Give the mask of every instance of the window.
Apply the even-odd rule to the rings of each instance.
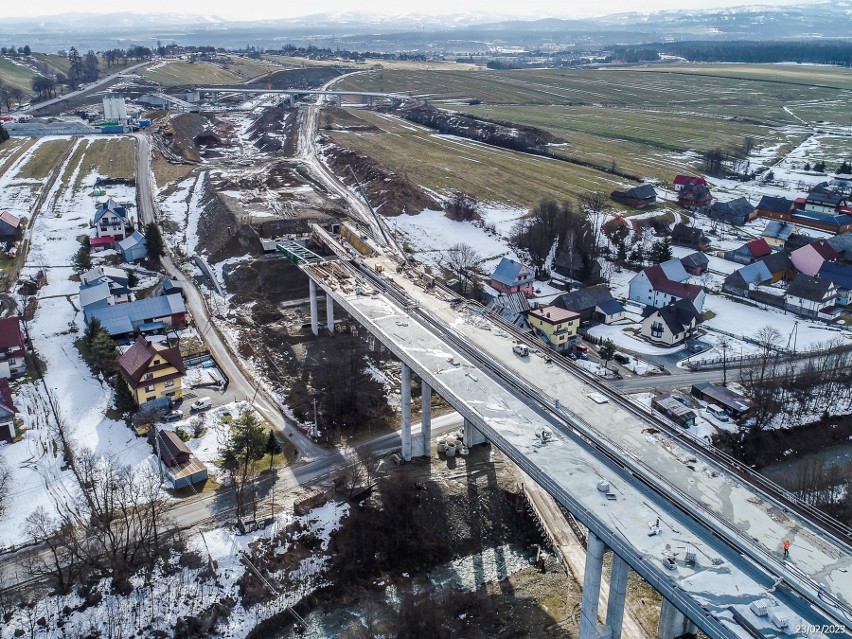
[[[153,365],[159,365],[163,362],[159,359],[154,359],[153,361]]]
[[[153,379],[153,373],[146,373],[143,378],[143,381],[148,381]]]
[[[661,322],[653,322],[651,326],[651,333],[652,337],[658,338],[662,337],[663,333],[663,326]]]
[[[145,386],[145,391],[148,392],[153,392],[155,389],[155,385],[153,384]]]
[[[167,380],[164,382],[164,386],[166,387],[170,387],[174,386],[174,380]]]

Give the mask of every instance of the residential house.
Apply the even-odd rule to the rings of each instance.
[[[20,238],[21,234],[21,222],[20,218],[7,211],[0,213],[0,240],[7,241]]]
[[[818,240],[794,251],[790,254],[790,258],[795,268],[800,272],[810,276],[815,276],[826,261],[831,262],[836,260],[838,256],[836,252],[826,240]]]
[[[709,264],[709,258],[703,253],[699,252],[695,252],[681,258],[680,261],[687,273],[694,276],[700,276],[706,271]]]
[[[838,296],[837,288],[833,282],[827,279],[818,279],[800,272],[793,280],[787,290],[785,302],[785,310],[807,317],[817,317],[836,303]]]
[[[104,308],[114,305],[116,302],[112,295],[108,281],[102,281],[80,288],[79,295],[79,301],[81,310],[85,313],[95,309]]]
[[[844,263],[840,263],[824,262],[817,275],[818,279],[830,281],[836,286],[837,292],[836,304],[846,306],[852,303],[852,265]]]
[[[852,214],[845,212],[822,212],[810,210],[794,211],[789,219],[801,226],[825,231],[836,234],[852,231]]]
[[[501,293],[511,293],[520,292],[530,298],[534,293],[534,278],[532,273],[525,265],[510,258],[504,257],[498,265],[491,277],[490,283],[491,287]]]
[[[178,490],[187,486],[206,480],[208,476],[208,472],[206,466],[196,458],[182,440],[173,431],[157,429],[155,446],[159,456],[166,468],[164,473],[174,489]]]
[[[183,298],[178,293],[166,296],[158,296],[116,305],[99,308],[84,310],[84,319],[87,325],[93,318],[97,318],[101,323],[103,328],[113,337],[139,332],[145,333],[161,331],[169,327],[180,327],[186,325],[186,309]]]
[[[783,248],[790,237],[797,229],[795,225],[789,222],[781,220],[770,220],[766,225],[760,237],[765,240],[768,245],[773,248]]]
[[[705,294],[701,287],[687,283],[688,274],[679,260],[673,259],[666,262],[646,268],[633,277],[629,284],[629,299],[645,306],[649,305],[658,308],[678,299],[688,299],[700,312],[703,308]]]
[[[86,285],[97,282],[102,279],[106,278],[122,286],[126,287],[128,283],[128,276],[126,271],[120,268],[105,266],[98,266],[85,272],[80,275],[81,284]]]
[[[85,308],[96,302],[100,302],[98,307],[129,302],[133,300],[133,291],[128,287],[129,279],[127,273],[122,269],[104,266],[100,266],[81,274],[80,298],[81,308]],[[108,297],[103,294],[104,287],[109,291]],[[106,304],[102,303],[103,299],[109,300]]]
[[[768,244],[762,237],[751,241],[732,251],[725,252],[725,259],[742,264],[751,264],[759,259],[770,255],[772,251]]]
[[[642,336],[653,343],[660,345],[669,346],[679,344],[693,336],[696,328],[703,320],[700,312],[688,299],[679,299],[660,308],[649,306],[645,307],[642,314],[643,318],[641,332]]]
[[[184,296],[183,286],[177,280],[173,279],[165,279],[162,283],[162,295],[168,295],[176,293]]]
[[[785,242],[784,247],[784,252],[791,253],[797,249],[807,245],[814,241],[814,237],[801,233],[792,233]]]
[[[740,268],[726,277],[723,284],[723,291],[730,294],[742,297],[748,297],[752,287],[762,284],[771,282],[773,277],[766,265],[761,260]]]
[[[645,184],[632,188],[626,191],[612,191],[611,197],[614,201],[636,208],[642,208],[655,203],[657,196],[654,186],[650,184]]]
[[[795,202],[786,198],[769,196],[762,196],[757,206],[757,213],[759,216],[786,221],[790,221]]]
[[[96,211],[92,224],[95,232],[94,237],[101,238],[109,237],[116,241],[121,241],[126,237],[126,233],[128,220],[128,214],[126,208],[120,205],[110,198],[106,202],[101,204]]]
[[[717,202],[713,204],[708,212],[709,217],[720,222],[736,225],[742,225],[758,216],[756,209],[746,198],[741,197],[728,202]]]
[[[143,336],[139,336],[132,346],[118,358],[119,373],[133,395],[137,405],[141,406],[148,402],[161,398],[176,399],[182,397],[182,378],[187,373],[178,347],[167,347],[151,343]]]
[[[843,232],[827,239],[828,242],[838,255],[837,261],[843,263],[852,264],[852,232]]]
[[[678,205],[692,209],[702,208],[710,205],[712,198],[711,191],[702,178],[701,183],[694,181],[685,185],[678,191],[677,200]]]
[[[694,411],[670,395],[664,395],[652,398],[651,407],[664,415],[682,427],[687,428],[694,426],[697,416]]]
[[[605,324],[609,324],[623,318],[625,314],[625,310],[621,303],[614,299],[610,290],[606,285],[602,284],[579,289],[559,296],[553,301],[554,305],[579,314],[581,324],[587,324],[591,322],[601,322]]]
[[[122,258],[125,262],[134,262],[143,259],[147,256],[147,241],[143,235],[138,231],[134,231],[132,234],[117,243],[118,250],[121,254]]]
[[[17,411],[13,403],[10,386],[7,378],[0,378],[0,441],[12,442],[16,436],[16,431],[14,422],[15,416]]]
[[[711,244],[704,234],[702,229],[696,227],[688,226],[682,223],[677,223],[673,228],[671,232],[671,244],[681,246],[701,251],[707,250]]]
[[[772,276],[770,283],[775,283],[779,281],[787,281],[792,279],[795,275],[796,271],[788,254],[783,251],[773,251],[770,255],[760,259],[758,262],[764,264]]]
[[[847,205],[847,197],[829,190],[813,189],[805,199],[805,209],[825,213],[832,213],[838,211],[841,207]]]
[[[22,330],[19,316],[12,316],[0,319],[0,377],[7,378],[25,374],[27,370],[26,357],[27,352],[26,343]]]
[[[111,237],[89,237],[89,248],[91,253],[97,253],[102,251],[114,249],[115,245],[115,240]]]
[[[576,336],[580,323],[580,314],[555,306],[548,306],[532,310],[527,315],[527,321],[550,347],[560,351],[565,349]]]
[[[695,184],[703,186],[708,186],[708,184],[704,178],[695,176],[683,175],[677,175],[674,180],[674,190],[679,193],[685,187],[691,184]]]
[[[490,301],[486,308],[486,313],[516,327],[521,330],[527,331],[530,327],[526,319],[526,313],[529,312],[531,307],[527,298],[523,293],[519,293],[500,294],[495,298]]]
[[[736,420],[740,420],[746,417],[753,407],[752,401],[740,394],[724,386],[705,382],[692,385],[691,394],[698,399],[717,405],[723,409]]]

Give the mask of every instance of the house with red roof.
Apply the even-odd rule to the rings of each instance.
[[[795,250],[790,254],[790,258],[797,271],[811,277],[815,276],[826,262],[833,262],[838,259],[838,254],[826,240],[819,240]]]
[[[135,398],[137,404],[141,407],[146,403],[160,398],[175,399],[182,397],[182,379],[187,371],[178,347],[167,347],[151,343],[143,336],[139,336],[132,346],[118,360],[119,373]]]
[[[25,374],[27,369],[26,358],[27,348],[19,317],[14,316],[0,319],[0,378],[8,378]]]
[[[686,186],[692,184],[708,187],[708,184],[704,178],[695,176],[685,175],[677,175],[674,180],[674,191],[679,192]]]
[[[0,239],[6,241],[19,238],[21,233],[21,222],[20,218],[7,211],[0,213]]]
[[[563,350],[577,334],[581,317],[579,313],[556,306],[548,306],[530,311],[527,315],[527,321],[535,330],[536,334],[540,336],[548,345],[557,350]]]
[[[630,281],[628,298],[644,306],[651,306],[655,308],[660,308],[680,299],[688,299],[699,312],[703,312],[703,305],[705,298],[705,293],[701,287],[688,282],[688,275],[680,261],[675,259],[664,263],[651,266],[636,274]]]
[[[772,249],[764,238],[759,238],[744,244],[735,250],[725,252],[725,259],[746,265],[751,264],[760,259],[768,256],[772,253]]]

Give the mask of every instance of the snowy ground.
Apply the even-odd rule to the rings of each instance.
[[[73,272],[68,266],[80,245],[76,238],[88,233],[88,225],[95,208],[95,201],[89,196],[97,176],[93,173],[84,177],[79,191],[62,190],[59,179],[52,187],[30,233],[31,245],[25,272],[44,268],[49,282],[39,293],[38,311],[27,327],[35,350],[47,366],[43,384],[21,380],[14,385],[13,394],[24,423],[22,442],[0,447],[0,454],[11,468],[13,485],[17,486],[16,495],[2,521],[3,545],[12,546],[25,541],[25,518],[40,506],[53,512],[57,500],[64,501],[75,492],[75,480],[71,472],[62,469],[62,459],[55,456],[53,442],[56,438],[53,419],[48,414],[45,393],[50,392],[75,442],[100,454],[114,455],[124,463],[138,468],[153,462],[150,448],[143,439],[136,438],[124,424],[104,417],[112,401],[112,392],[108,385],[93,376],[73,344],[84,328],[82,314],[76,306],[79,283],[69,280]],[[133,189],[124,185],[109,188],[109,195],[117,199],[134,199]],[[80,166],[71,166],[69,185],[76,181]],[[63,175],[74,153],[58,173]],[[83,140],[78,138],[72,144],[79,145]]]

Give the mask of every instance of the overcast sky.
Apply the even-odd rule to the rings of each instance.
[[[464,0],[433,0],[413,2],[409,0],[313,0],[309,2],[296,2],[285,0],[186,0],[179,2],[172,0],[147,0],[143,3],[112,4],[107,5],[101,0],[41,0],[37,2],[4,2],[3,14],[12,17],[30,17],[55,15],[70,12],[113,13],[117,12],[174,13],[190,15],[210,15],[232,20],[269,18],[287,18],[327,12],[365,12],[395,15],[414,13],[438,14],[471,13],[501,16],[550,17],[578,18],[630,11],[651,11],[677,9],[703,9],[745,5],[815,4],[828,0],[774,0],[749,3],[742,0],[631,0],[597,0],[593,2],[574,0]]]

